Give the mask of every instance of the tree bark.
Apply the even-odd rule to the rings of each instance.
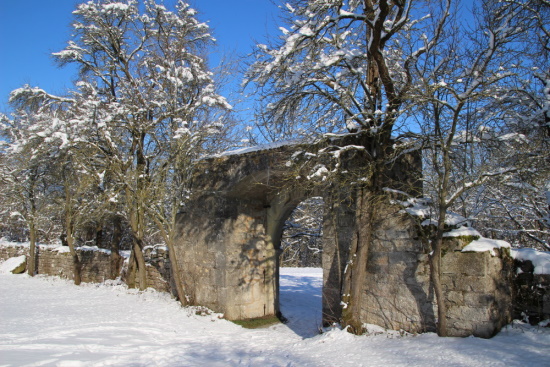
[[[363,323],[361,319],[361,310],[362,300],[365,290],[365,283],[367,276],[368,257],[371,244],[373,239],[374,221],[377,203],[375,201],[376,193],[368,192],[369,188],[359,190],[356,212],[356,231],[349,257],[348,268],[345,275],[344,282],[344,291],[343,300],[345,307],[342,313],[344,326],[347,326],[349,331],[355,334],[361,334],[363,330]]]
[[[188,303],[184,290],[183,283],[181,278],[178,264],[177,259],[175,252],[175,248],[174,244],[172,240],[168,241],[167,240],[167,244],[169,252],[169,256],[171,267],[171,272],[172,278],[175,284],[177,296],[182,306],[186,306]]]
[[[126,282],[129,288],[135,288],[136,286],[136,268],[137,266],[133,249],[133,247],[131,253],[129,260],[127,272],[126,277]]]
[[[147,169],[147,160],[144,153],[144,147],[146,134],[142,130],[134,137],[136,144],[135,158],[136,156],[137,186],[136,192],[133,196],[135,201],[133,220],[132,222],[134,258],[137,266],[137,271],[140,291],[147,289],[147,274],[145,261],[142,249],[145,230],[145,202],[146,192],[145,192]],[[149,114],[145,117],[149,120]]]
[[[142,245],[141,240],[134,236],[134,240],[133,251],[135,264],[137,268],[137,273],[139,288],[139,290],[144,290],[148,288],[147,281],[147,273],[145,260],[142,249]]]
[[[110,246],[111,253],[110,258],[110,279],[114,280],[118,277],[120,273],[120,269],[122,262],[122,258],[119,253],[120,245],[122,238],[122,220],[119,216],[115,216],[113,220],[113,235]]]
[[[432,253],[430,259],[430,263],[431,277],[438,308],[438,316],[437,329],[438,335],[444,337],[448,336],[447,327],[447,312],[445,298],[441,282],[441,261],[443,237],[445,221],[445,211],[443,208],[443,212],[440,211],[436,234],[432,244]]]
[[[36,229],[34,224],[35,223],[31,221],[31,223],[29,223],[29,241],[30,239],[29,257],[27,267],[27,271],[30,276],[34,276],[36,273]]]
[[[66,230],[66,238],[73,261],[73,267],[74,285],[81,285],[81,263],[75,248],[74,243],[74,239],[70,223],[70,218],[67,218],[67,224],[68,226]]]

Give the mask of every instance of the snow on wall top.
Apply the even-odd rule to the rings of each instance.
[[[229,150],[216,154],[205,157],[208,158],[216,158],[223,157],[227,156],[240,155],[248,153],[269,150],[274,149],[285,146],[291,146],[296,145],[302,143],[301,141],[293,140],[287,141],[276,142],[258,145],[257,146],[247,147]]]
[[[515,249],[511,250],[511,255],[514,259],[522,261],[531,261],[534,267],[534,274],[550,274],[550,252],[540,251],[530,248],[522,248],[520,249]]]
[[[57,252],[62,253],[66,253],[70,252],[69,246],[63,246],[60,242],[55,244],[36,244],[41,249],[46,249]],[[30,248],[30,242],[14,242],[8,241],[3,238],[0,238],[0,247],[13,247]],[[111,254],[111,250],[107,249],[100,248],[96,246],[90,246],[84,245],[82,246],[78,246],[74,249],[81,251],[88,251],[101,252],[107,254]]]
[[[246,147],[228,150],[220,153],[207,156],[204,158],[216,158],[228,156],[239,155],[255,152],[271,150],[285,146],[292,146],[302,144],[314,144],[320,140],[325,138],[334,139],[344,138],[343,137],[351,135],[355,135],[358,133],[326,133],[319,138],[287,140],[257,145],[257,146]]]
[[[496,255],[494,249],[507,248],[511,248],[511,245],[507,242],[502,240],[498,240],[481,237],[473,241],[463,248],[461,252],[484,252],[489,251],[493,257]]]
[[[462,226],[462,227],[457,228],[443,234],[443,237],[457,237],[470,236],[474,236],[480,238],[482,237],[480,233],[478,231],[471,227]]]

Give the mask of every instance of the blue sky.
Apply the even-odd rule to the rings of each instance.
[[[72,81],[76,76],[75,68],[68,66],[60,68],[54,64],[51,53],[62,50],[70,38],[72,13],[78,3],[84,1],[72,0],[0,0],[0,112],[8,112],[7,100],[11,91],[25,84],[42,88],[51,93],[61,94],[72,85]],[[278,8],[269,0],[189,0],[193,7],[200,11],[199,18],[211,26],[221,52],[229,52],[239,55],[245,55],[251,51],[255,40],[263,41],[268,33],[278,34]],[[170,7],[176,0],[164,0],[165,4]]]

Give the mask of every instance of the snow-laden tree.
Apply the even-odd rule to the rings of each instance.
[[[518,168],[516,173],[498,182],[491,181],[469,197],[474,200],[466,201],[459,209],[465,209],[466,215],[473,217],[477,227],[486,232],[505,239],[518,246],[532,246],[550,250],[550,177],[550,2],[543,0],[505,0],[502,5],[517,10],[516,21],[520,23],[522,31],[514,45],[519,54],[517,59],[510,65],[516,77],[510,80],[502,87],[507,93],[501,93],[485,111],[484,119],[493,121],[498,120],[505,126],[497,130],[486,128],[485,135],[493,138],[492,146],[498,144],[499,148],[495,155],[495,166],[513,165]]]
[[[417,84],[411,97],[418,103],[412,111],[412,117],[417,119],[421,137],[425,144],[424,157],[425,188],[434,205],[431,268],[435,294],[438,301],[438,330],[440,335],[446,335],[446,307],[439,277],[443,236],[451,224],[448,215],[450,209],[458,210],[464,217],[474,219],[480,216],[481,212],[495,205],[484,192],[494,192],[499,188],[526,183],[523,179],[528,172],[534,177],[548,171],[540,156],[544,149],[533,146],[534,141],[517,128],[523,124],[519,116],[531,109],[530,118],[541,113],[540,105],[518,98],[519,86],[524,84],[524,88],[533,88],[530,81],[526,81],[526,76],[533,67],[533,60],[525,55],[525,33],[535,25],[532,17],[526,14],[524,6],[527,2],[504,2],[482,1],[474,9],[473,21],[467,25],[454,18],[443,32],[436,53],[422,58],[422,69],[417,70]],[[479,212],[472,214],[472,206],[475,201]]]
[[[248,72],[245,84],[257,88],[262,98],[260,121],[272,139],[291,138],[316,135],[328,132],[351,132],[367,136],[362,146],[347,147],[346,150],[357,150],[365,160],[366,171],[357,172],[359,177],[345,179],[347,183],[360,180],[363,184],[357,186],[358,207],[356,220],[357,232],[350,250],[350,260],[345,276],[342,302],[347,305],[343,311],[343,322],[352,332],[361,333],[360,310],[369,249],[378,209],[385,198],[383,187],[387,164],[395,153],[395,139],[403,124],[402,114],[415,103],[410,97],[417,82],[415,73],[422,55],[431,55],[438,42],[450,14],[451,2],[403,0],[396,1],[372,0],[292,0],[283,6],[287,13],[287,27],[281,29],[283,36],[272,45],[259,45],[255,60]]]
[[[430,1],[413,1],[297,0],[288,2],[284,7],[287,12],[287,28],[281,27],[282,34],[281,40],[272,45],[258,45],[256,60],[250,67],[245,84],[255,84],[262,96],[262,121],[274,139],[302,136],[327,132],[358,131],[369,132],[374,138],[369,153],[374,156],[387,148],[392,135],[397,129],[402,110],[409,104],[409,92],[414,83],[413,74],[417,59],[434,47],[447,17],[450,4]],[[438,20],[434,29],[426,29],[429,25],[424,18],[430,18]]]
[[[14,119],[10,124],[8,140],[8,154],[11,158],[10,164],[14,170],[21,169],[34,160],[40,163],[44,168],[49,184],[44,196],[62,223],[63,233],[59,234],[63,242],[68,246],[73,259],[75,284],[81,284],[80,262],[76,249],[76,231],[87,219],[97,204],[93,195],[93,187],[97,186],[97,178],[93,171],[92,158],[95,152],[89,148],[88,139],[93,133],[88,125],[80,120],[78,102],[83,96],[78,92],[73,92],[71,97],[60,97],[49,94],[42,89],[25,86],[11,92],[10,102],[15,109]],[[36,239],[34,234],[31,241],[31,248]],[[26,151],[32,152],[30,161]],[[19,157],[27,161],[14,161]]]
[[[550,69],[548,41],[549,7],[548,2],[534,0],[486,2],[476,12],[478,16],[474,33],[466,29],[456,31],[462,37],[451,41],[446,55],[456,54],[454,64],[445,66],[441,59],[433,62],[442,70],[429,82],[436,87],[434,101],[441,98],[445,103],[437,102],[416,112],[418,116],[422,115],[425,131],[432,130],[427,136],[445,136],[446,142],[438,144],[439,152],[448,151],[449,187],[454,195],[448,195],[449,207],[472,221],[481,232],[503,238],[519,246],[531,245],[545,247],[548,242],[548,220],[549,208],[547,196],[549,181],[549,158],[548,107],[550,99],[548,83]],[[437,114],[439,118],[452,108],[455,119],[449,117],[440,120],[454,122],[456,130],[451,134],[452,129],[433,130],[435,120],[430,118]],[[432,180],[427,180],[431,192],[440,192]],[[442,177],[443,165],[438,163],[437,177]],[[461,87],[455,81],[476,87],[470,88]]]
[[[179,180],[181,162],[192,163],[193,157],[200,153],[202,144],[222,133],[224,129],[222,118],[231,107],[217,92],[212,73],[208,70],[206,60],[208,47],[214,42],[207,25],[196,20],[196,11],[182,1],[178,2],[174,12],[152,0],[142,2],[105,0],[84,2],[75,9],[74,36],[66,48],[54,55],[61,64],[72,63],[79,67],[81,88],[86,88],[88,110],[81,115],[85,123],[95,125],[98,139],[94,143],[104,161],[105,177],[109,177],[112,196],[109,201],[122,203],[121,208],[130,225],[134,243],[131,258],[131,269],[137,269],[140,289],[146,288],[146,270],[142,250],[148,229],[148,217],[153,218],[169,247],[174,278],[178,287],[178,295],[181,301],[185,300],[172,242],[174,231],[175,215],[184,198]]]
[[[40,231],[45,229],[52,218],[48,218],[49,211],[51,204],[49,195],[53,189],[54,183],[51,172],[54,158],[50,152],[33,139],[32,128],[44,118],[44,114],[35,114],[31,110],[22,108],[14,119],[3,118],[1,129],[4,140],[2,176],[3,190],[3,216],[25,223],[28,235],[24,238],[29,240],[30,244],[28,263],[27,267],[29,275],[34,276],[36,271],[37,243]]]

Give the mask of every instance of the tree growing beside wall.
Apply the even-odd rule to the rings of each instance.
[[[31,88],[26,86],[12,92],[10,102],[16,108],[15,119],[7,122],[8,128],[4,130],[9,133],[7,155],[11,161],[13,179],[8,187],[13,190],[21,186],[15,176],[18,169],[30,168],[30,172],[35,172],[40,166],[42,173],[42,199],[51,210],[41,215],[44,219],[48,215],[54,216],[50,220],[58,219],[64,232],[60,236],[63,243],[68,246],[74,263],[74,284],[80,284],[80,264],[75,245],[76,228],[81,227],[86,221],[90,212],[97,206],[97,202],[91,194],[98,180],[90,161],[93,152],[88,147],[83,137],[90,136],[91,132],[86,125],[77,123],[77,113],[75,109],[81,97],[75,92],[71,98],[52,95],[38,88]],[[37,238],[35,231],[36,223],[27,221],[29,225],[29,234],[31,245],[31,261],[34,261],[33,249]],[[32,200],[30,185],[36,180],[27,180],[26,198]]]
[[[453,19],[441,38],[438,54],[432,55],[423,62],[424,68],[418,76],[418,108],[414,109],[414,116],[418,119],[422,137],[426,141],[425,160],[428,177],[425,181],[427,190],[433,198],[434,208],[433,220],[435,228],[432,242],[431,275],[438,304],[439,334],[445,336],[447,331],[446,318],[446,305],[440,279],[443,236],[449,227],[447,213],[467,191],[483,185],[489,180],[504,180],[520,168],[510,159],[514,153],[497,144],[504,124],[494,118],[500,112],[494,108],[489,114],[488,108],[494,107],[493,99],[501,99],[506,92],[505,84],[513,75],[509,66],[520,58],[519,52],[513,46],[522,30],[518,17],[518,7],[495,6],[492,2],[481,2],[474,24],[469,31]],[[497,154],[501,159],[502,165],[494,167]],[[489,135],[489,129],[494,133]]]
[[[484,109],[475,109],[475,118],[484,122],[483,131],[477,133],[476,137],[491,154],[493,167],[516,167],[516,172],[505,179],[491,180],[462,198],[454,210],[473,220],[476,227],[486,234],[500,237],[519,247],[535,247],[542,250],[550,250],[550,198],[548,194],[550,186],[549,174],[550,130],[550,49],[549,45],[550,3],[546,1],[519,1],[511,0],[500,3],[502,13],[510,16],[521,31],[507,47],[506,55],[501,58],[503,65],[498,67],[514,74],[506,78]]]
[[[438,302],[439,334],[446,335],[446,307],[439,277],[443,235],[448,229],[447,217],[448,210],[454,210],[475,223],[492,223],[486,230],[491,234],[510,239],[514,236],[502,236],[503,233],[521,232],[532,244],[545,248],[549,237],[547,221],[549,207],[545,194],[549,183],[548,174],[547,93],[546,87],[549,77],[548,49],[535,46],[548,34],[540,24],[547,24],[549,7],[541,1],[508,1],[497,3],[483,0],[476,9],[475,23],[466,29],[455,21],[440,46],[442,53],[425,62],[418,99],[423,101],[414,112],[426,143],[425,156],[426,189],[434,201],[434,238],[432,242],[432,278]],[[503,192],[516,194],[507,198]]]
[[[33,135],[31,128],[34,124],[39,123],[43,115],[35,115],[30,109],[22,108],[14,121],[3,117],[2,126],[3,137],[11,143],[4,143],[2,175],[3,191],[3,210],[5,215],[18,222],[25,224],[27,236],[30,243],[30,254],[28,262],[28,274],[34,277],[36,269],[37,243],[40,232],[47,226],[46,221],[51,208],[49,195],[54,185],[51,173],[52,165],[52,157],[47,150],[40,146],[39,142],[29,137]]]
[[[221,131],[219,121],[207,114],[214,109],[226,110],[230,108],[225,99],[216,93],[214,83],[206,65],[205,52],[212,39],[207,26],[194,18],[196,12],[183,2],[178,2],[175,14],[153,1],[145,1],[143,13],[135,0],[124,3],[106,1],[99,3],[89,2],[79,6],[75,12],[76,20],[74,24],[75,36],[66,49],[53,55],[62,63],[75,63],[79,67],[96,105],[105,112],[104,120],[96,123],[104,123],[102,147],[105,158],[124,203],[123,209],[132,231],[133,241],[131,269],[137,269],[139,289],[146,288],[146,269],[142,251],[147,228],[146,213],[151,206],[149,201],[165,199],[152,196],[151,183],[160,184],[157,176],[170,180],[166,175],[172,169],[171,162],[178,159],[171,154],[182,154],[177,149],[178,142],[193,134],[213,135]],[[174,272],[178,273],[176,263]]]

